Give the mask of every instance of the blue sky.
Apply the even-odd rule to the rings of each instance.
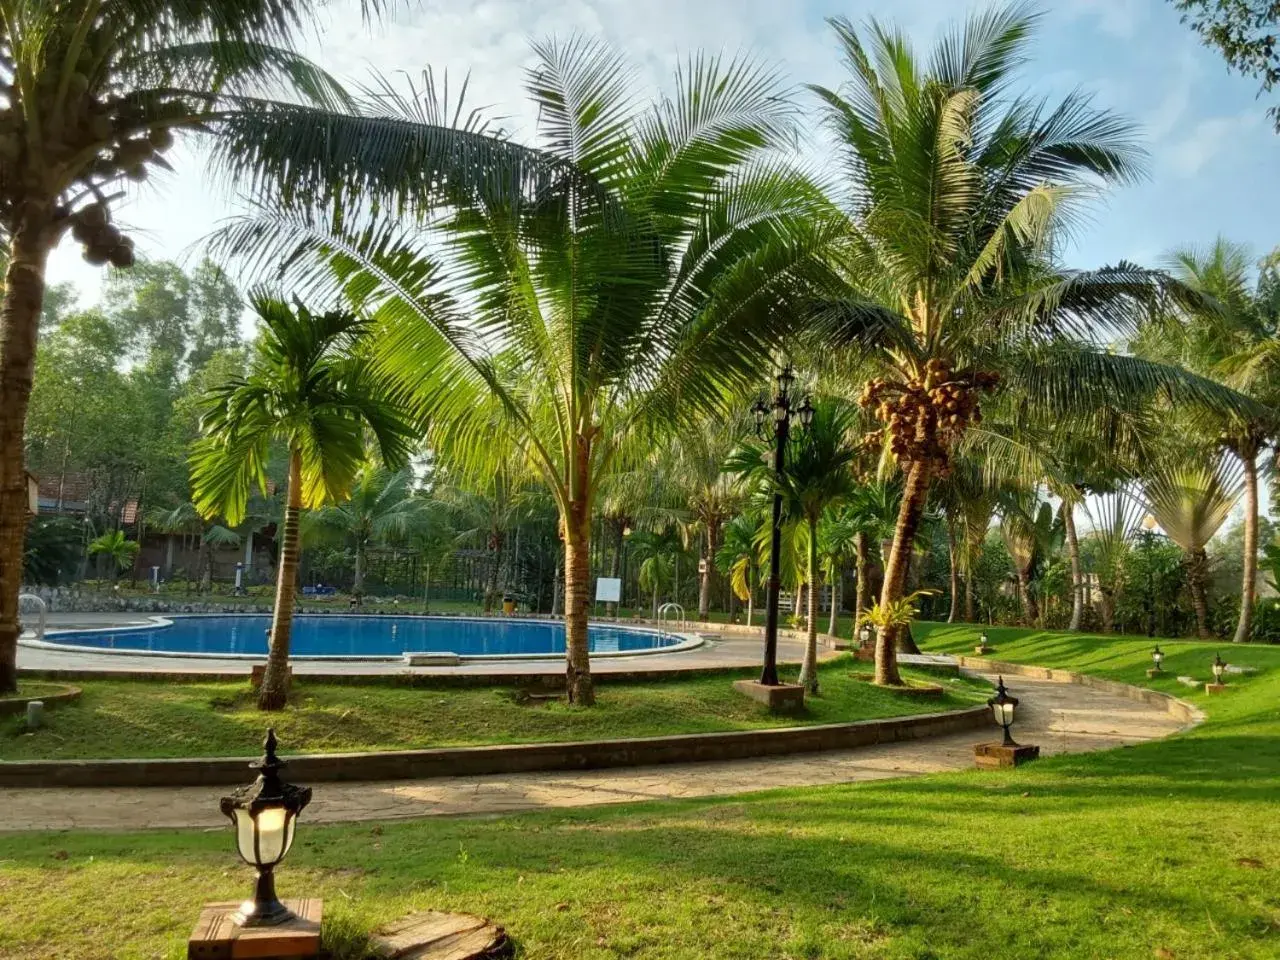
[[[1206,243],[1219,233],[1251,245],[1259,256],[1280,243],[1280,192],[1275,189],[1280,169],[1280,143],[1250,80],[1228,75],[1217,53],[1202,47],[1166,0],[1047,0],[1039,5],[1045,15],[1025,73],[1029,90],[1057,95],[1077,87],[1094,93],[1098,102],[1140,123],[1151,158],[1146,182],[1110,192],[1066,251],[1073,266],[1092,266],[1124,258],[1151,265],[1171,246]],[[633,59],[649,84],[663,84],[677,59],[693,49],[747,50],[778,65],[795,82],[839,83],[840,67],[825,16],[844,15],[857,22],[870,15],[896,22],[923,48],[946,23],[981,5],[935,0],[837,2],[823,0],[427,0],[392,24],[365,29],[351,0],[337,0],[307,44],[311,56],[345,79],[366,80],[370,69],[416,73],[429,64],[456,79],[472,71],[471,104],[492,106],[523,133],[531,126],[521,95],[522,70],[528,59],[527,37],[578,31],[603,36]],[[224,186],[207,180],[199,146],[182,145],[170,156],[179,170],[131,198],[119,218],[133,227],[140,251],[150,257],[181,258],[235,206]],[[86,301],[96,299],[102,273],[83,264],[77,248],[68,242],[52,259],[49,279],[74,281]]]

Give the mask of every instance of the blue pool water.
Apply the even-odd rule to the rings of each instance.
[[[463,656],[531,655],[564,653],[564,624],[556,622],[428,617],[327,615],[294,617],[291,635],[291,655],[300,656],[396,657],[406,652],[448,652]],[[50,643],[124,651],[135,650],[181,654],[232,655],[265,655],[270,617],[265,615],[175,617],[171,626],[97,631],[72,631],[46,635]],[[657,649],[681,643],[681,637],[659,636],[658,632],[636,628],[592,625],[589,629],[590,651],[602,653]]]

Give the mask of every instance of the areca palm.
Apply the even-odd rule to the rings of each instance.
[[[746,622],[749,627],[753,624],[754,600],[760,567],[758,559],[757,539],[762,526],[761,517],[750,512],[737,515],[724,525],[721,542],[714,559],[720,571],[729,577],[731,587],[736,597],[747,605]]]
[[[353,593],[363,594],[366,560],[369,549],[379,544],[403,543],[426,528],[434,502],[415,494],[413,471],[407,467],[393,472],[375,464],[367,464],[362,470],[347,500],[327,505],[304,515],[302,522],[303,539],[336,540],[350,544],[354,557]]]
[[[359,104],[358,117],[334,118],[334,141],[314,163],[272,159],[287,132],[245,127],[239,163],[286,204],[224,233],[223,246],[276,264],[283,253],[297,280],[318,295],[341,290],[382,324],[382,369],[415,401],[434,443],[478,460],[492,455],[494,422],[552,492],[559,509],[565,548],[566,684],[573,703],[590,704],[594,698],[587,653],[588,559],[591,517],[603,482],[636,436],[654,437],[673,424],[688,426],[727,407],[729,391],[753,382],[762,360],[794,322],[787,295],[827,273],[818,256],[832,235],[822,193],[778,159],[774,148],[791,142],[796,109],[776,76],[745,61],[694,56],[677,73],[673,91],[653,104],[641,102],[628,64],[601,45],[578,39],[538,43],[526,87],[538,113],[538,145],[525,146],[491,136],[478,120],[449,126],[449,111],[381,94]],[[346,199],[336,233],[302,208],[319,197]],[[445,209],[432,220],[409,217],[439,203]],[[340,131],[367,133],[356,147]]]
[[[368,324],[347,312],[316,313],[258,293],[250,298],[261,328],[251,356],[248,373],[210,391],[200,427],[204,436],[193,445],[190,459],[193,501],[204,518],[222,514],[232,527],[242,521],[253,486],[267,492],[266,464],[272,443],[282,444],[288,450],[288,474],[269,655],[258,703],[261,710],[281,709],[287,698],[286,672],[298,574],[300,514],[303,507],[315,509],[347,500],[366,460],[365,431],[373,436],[383,462],[396,469],[406,461],[410,446],[411,425],[371,371],[363,350]]]
[[[1052,240],[1073,219],[1096,183],[1128,182],[1138,175],[1141,156],[1132,126],[1074,93],[1053,105],[1013,94],[1012,87],[1036,18],[1023,6],[980,13],[942,40],[927,60],[918,57],[902,35],[874,21],[862,33],[845,20],[831,21],[847,60],[848,80],[840,90],[815,87],[847,177],[848,232],[843,250],[846,290],[818,310],[819,327],[877,367],[861,398],[884,425],[879,437],[904,474],[904,492],[880,603],[889,610],[902,596],[911,549],[933,479],[948,470],[952,451],[982,419],[984,396],[999,391],[990,403],[1036,408],[1057,418],[1099,416],[1121,403],[1144,401],[1160,389],[1169,402],[1236,402],[1233,394],[1177,369],[1103,352],[1095,343],[1134,327],[1164,295],[1190,298],[1186,290],[1159,274],[1126,264],[1094,271],[1066,271],[1052,262]],[[876,675],[878,683],[898,683],[894,628],[878,637]]]
[[[1198,637],[1209,639],[1207,608],[1208,559],[1206,548],[1239,500],[1244,490],[1244,467],[1237,461],[1229,461],[1222,454],[1208,455],[1194,452],[1158,465],[1142,483],[1147,507],[1162,529],[1186,554],[1189,585],[1196,617]]]
[[[272,109],[266,97],[285,95],[302,105],[333,108],[346,101],[339,86],[295,51],[293,41],[323,0],[174,0],[0,0],[0,81],[6,93],[0,105],[0,243],[9,253],[0,312],[0,692],[12,691],[23,534],[24,433],[49,254],[70,231],[92,265],[128,266],[133,262],[133,243],[112,221],[112,210],[123,195],[122,186],[169,166],[162,155],[174,141],[174,131],[210,130],[238,115]],[[378,7],[376,0],[365,0],[366,10]]]

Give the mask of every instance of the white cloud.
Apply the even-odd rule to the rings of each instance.
[[[1081,19],[1095,22],[1099,30],[1111,36],[1127,40],[1135,35],[1147,12],[1143,0],[1058,0],[1054,10],[1065,14],[1068,19]]]
[[[1222,153],[1239,147],[1240,141],[1261,124],[1259,111],[1251,110],[1237,115],[1211,117],[1198,122],[1181,138],[1170,138],[1161,150],[1163,165],[1176,177],[1187,178],[1199,175]]]

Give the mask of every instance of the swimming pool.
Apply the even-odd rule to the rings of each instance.
[[[414,616],[340,615],[305,615],[294,617],[291,634],[291,656],[304,658],[400,659],[407,653],[450,653],[462,658],[528,658],[563,654],[566,645],[563,622]],[[163,654],[183,656],[263,658],[267,651],[267,633],[272,619],[267,615],[195,615],[160,619],[152,626],[48,632],[44,641],[50,645],[106,652]],[[591,624],[588,633],[591,653],[603,655],[662,652],[689,645],[688,639],[646,628]]]

